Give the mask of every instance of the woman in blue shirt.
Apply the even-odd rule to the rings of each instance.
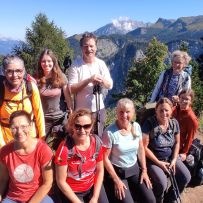
[[[117,118],[115,122],[106,128],[102,138],[104,146],[104,163],[105,167],[109,174],[111,178],[107,178],[108,191],[112,194],[110,194],[111,203],[113,197],[114,201],[116,200],[120,200],[119,202],[133,203],[134,201],[132,195],[139,191],[143,202],[156,202],[154,195],[152,191],[152,187],[151,183],[147,174],[145,155],[144,149],[142,141],[142,133],[139,124],[133,121],[135,110],[133,102],[127,98],[123,98],[118,101],[116,110]],[[140,166],[137,164],[139,159]],[[113,187],[112,189],[109,187]]]

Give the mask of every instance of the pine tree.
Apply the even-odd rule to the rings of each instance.
[[[25,64],[27,71],[33,73],[37,66],[38,57],[41,52],[46,48],[52,49],[57,56],[58,59],[60,64],[62,65],[64,60],[65,56],[67,56],[67,53],[72,56],[73,54],[72,50],[69,47],[69,45],[66,39],[65,40],[65,35],[64,31],[56,26],[53,21],[49,22],[47,16],[41,13],[36,16],[35,21],[32,22],[32,24],[31,28],[27,28],[26,31],[26,41],[21,43],[19,46],[15,47],[13,53],[17,54],[23,58],[25,62]]]
[[[153,89],[157,81],[160,74],[166,67],[164,60],[167,55],[167,50],[168,52],[167,46],[162,43],[161,43],[155,38],[153,38],[150,42],[146,50],[145,57],[139,61],[134,61],[133,65],[128,72],[126,83],[126,90],[125,95],[130,98],[134,100],[139,104],[142,105],[146,103],[151,95]]]

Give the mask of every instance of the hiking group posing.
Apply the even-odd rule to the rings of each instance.
[[[96,57],[97,39],[93,33],[85,33],[80,40],[80,45],[82,52],[82,58],[74,61],[68,71],[68,77],[62,72],[55,54],[49,49],[45,49],[40,55],[35,79],[26,72],[23,60],[17,56],[6,56],[3,60],[3,74],[0,79],[0,192],[0,202],[7,203],[47,203],[84,202],[95,203],[122,202],[131,203],[135,201],[142,202],[166,202],[176,201],[178,197],[173,192],[173,187],[168,188],[168,177],[172,176],[177,184],[177,190],[181,193],[191,180],[190,172],[184,163],[198,127],[197,118],[192,110],[192,103],[195,95],[191,89],[191,67],[189,63],[190,58],[187,53],[179,50],[172,53],[172,67],[161,73],[151,97],[151,102],[156,102],[155,114],[145,119],[144,125],[140,126],[140,124],[134,121],[136,112],[134,102],[126,97],[117,101],[115,121],[104,129],[106,119],[103,93],[112,88],[113,82],[109,71],[104,61]],[[57,147],[56,151],[50,148],[47,144],[53,137]]]

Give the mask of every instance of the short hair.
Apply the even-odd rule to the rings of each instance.
[[[193,102],[195,97],[195,94],[193,90],[191,89],[183,89],[179,94],[178,96],[180,97],[182,94],[185,94],[191,97],[191,101]]]
[[[173,108],[173,104],[170,99],[166,98],[167,97],[163,97],[159,99],[156,105],[155,109],[156,109],[160,106],[159,105],[166,103],[170,105],[171,109]]]
[[[186,67],[189,63],[191,59],[191,57],[189,56],[187,52],[179,50],[175,50],[172,54],[172,61],[176,60],[175,59],[175,58],[179,58],[181,61],[181,59],[184,60],[184,63]]]
[[[3,70],[5,70],[8,66],[9,64],[20,63],[23,68],[25,69],[25,67],[24,62],[22,58],[16,55],[8,55],[4,57],[2,63]]]
[[[96,44],[97,44],[97,39],[96,35],[95,35],[92,33],[87,32],[83,34],[81,39],[80,40],[80,47],[82,47],[85,40],[88,39],[94,39]]]
[[[17,110],[19,111],[15,111],[10,115],[9,122],[10,126],[11,124],[14,119],[15,118],[20,116],[24,116],[27,120],[30,125],[32,120],[31,117],[31,115],[27,112],[23,110]]]
[[[73,131],[72,130],[75,124],[76,119],[82,116],[87,116],[91,119],[91,123],[93,127],[95,121],[94,117],[92,113],[89,109],[84,108],[80,108],[82,109],[79,109],[75,111],[71,114],[69,119],[68,120],[67,124],[67,128],[69,131]]]

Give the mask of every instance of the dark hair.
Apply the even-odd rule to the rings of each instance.
[[[50,56],[53,62],[52,77],[52,83],[53,87],[58,88],[63,87],[65,85],[65,81],[63,77],[63,74],[59,65],[58,60],[56,56],[53,51],[49,49],[45,49],[40,55],[39,57],[38,64],[37,77],[40,81],[40,86],[41,86],[46,83],[46,81],[43,70],[41,66],[41,61],[44,55],[46,55]]]
[[[159,99],[156,105],[155,109],[157,109],[159,105],[166,103],[170,105],[171,108],[173,108],[173,104],[168,98],[164,97],[163,97]]]
[[[70,133],[73,129],[73,127],[77,118],[83,116],[89,116],[91,120],[92,124],[93,127],[94,125],[95,120],[91,111],[90,110],[85,108],[80,108],[82,109],[79,109],[73,112],[68,120],[67,127],[68,125],[68,130]]]
[[[94,39],[97,45],[97,39],[96,35],[95,35],[92,33],[87,32],[83,34],[81,39],[80,40],[80,47],[82,47],[85,40],[88,39]]]
[[[193,102],[195,95],[193,90],[191,89],[183,89],[179,94],[178,96],[180,97],[182,94],[185,94],[191,97],[191,101]]]
[[[8,55],[4,57],[2,62],[3,70],[5,70],[9,64],[12,64],[16,62],[21,63],[23,69],[24,68],[25,70],[24,62],[22,58],[16,55]]]
[[[14,118],[21,116],[27,117],[26,118],[29,123],[30,124],[32,120],[31,119],[31,115],[27,112],[23,110],[17,110],[19,111],[15,111],[10,115],[9,122],[10,126]]]

